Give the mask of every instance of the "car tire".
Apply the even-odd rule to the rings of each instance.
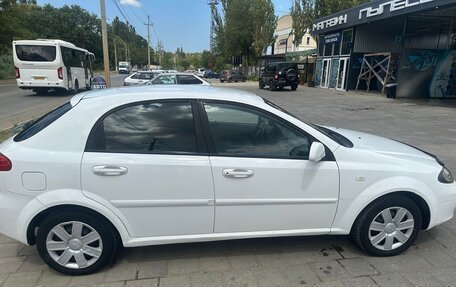
[[[245,82],[246,82],[246,78],[244,78],[240,81]]]
[[[399,254],[411,246],[416,239],[421,229],[422,223],[422,214],[417,204],[407,197],[399,195],[393,195],[380,198],[367,206],[360,214],[356,220],[352,228],[351,235],[355,242],[367,253],[374,256],[391,256]]]
[[[294,91],[298,90],[297,89],[297,85],[293,85],[292,87],[291,85],[291,90]]]
[[[52,213],[44,219],[39,227],[36,240],[37,248],[39,255],[48,266],[58,272],[69,275],[86,275],[96,272],[101,269],[112,261],[116,254],[118,243],[117,237],[110,223],[105,219],[92,213],[73,211],[60,212]]]
[[[269,90],[271,91],[275,91],[276,89],[275,84],[271,79],[269,82]]]
[[[259,81],[259,89],[263,89],[265,86],[263,81],[262,80],[261,78]]]
[[[224,80],[220,79],[220,82],[223,83],[224,83]]]
[[[231,83],[232,82],[232,78],[228,78],[228,82]]]

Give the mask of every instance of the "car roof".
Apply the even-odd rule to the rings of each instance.
[[[195,76],[195,74],[187,72],[172,72],[168,73],[163,73],[158,76],[163,76],[178,75],[186,75]]]
[[[72,107],[76,105],[81,101],[95,101],[108,102],[112,100],[116,102],[119,100],[119,95],[123,98],[127,99],[131,102],[158,99],[203,99],[231,101],[249,104],[256,106],[259,105],[264,104],[264,100],[260,97],[254,94],[240,90],[201,85],[148,85],[144,86],[124,87],[106,89],[81,93],[75,96],[71,100]]]

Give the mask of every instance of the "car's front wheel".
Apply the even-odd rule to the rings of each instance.
[[[259,81],[259,89],[263,89],[265,86],[264,82],[263,82],[261,78]]]
[[[90,213],[83,213],[75,211],[53,213],[46,218],[39,227],[37,235],[37,246],[38,252],[41,257],[50,267],[59,272],[70,275],[84,275],[96,272],[111,262],[115,255],[117,248],[116,236],[109,223],[105,220]]]
[[[422,215],[418,206],[410,199],[404,196],[389,196],[378,199],[365,208],[358,217],[352,229],[352,236],[361,248],[368,253],[375,256],[388,256],[397,255],[411,246],[417,237],[421,229],[422,223]]]

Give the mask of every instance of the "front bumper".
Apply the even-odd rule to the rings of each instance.
[[[436,191],[436,201],[431,208],[431,216],[429,225],[427,229],[430,229],[449,220],[453,218],[456,207],[456,183],[451,184],[440,184],[441,187]]]

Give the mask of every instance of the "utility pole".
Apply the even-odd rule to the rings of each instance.
[[[150,16],[147,16],[147,20],[148,18],[147,24],[144,25],[147,25],[147,29],[148,45],[148,69],[150,69],[150,26],[154,25],[150,23]]]
[[[100,0],[101,17],[102,33],[103,54],[104,70],[104,74],[106,82],[106,87],[109,88],[111,87],[110,71],[109,64],[109,53],[108,49],[107,28],[106,19],[105,4],[105,0]]]
[[[113,39],[114,43],[115,63],[115,71],[118,72],[118,63],[117,56],[116,41],[116,37],[115,33],[116,31],[114,23],[115,25],[114,21],[112,26],[113,30]]]
[[[210,36],[210,51],[213,52],[215,47],[214,38],[215,31],[214,24],[214,12],[215,6],[219,4],[219,1],[217,0],[208,0],[207,4],[210,6],[211,10],[211,17]]]

